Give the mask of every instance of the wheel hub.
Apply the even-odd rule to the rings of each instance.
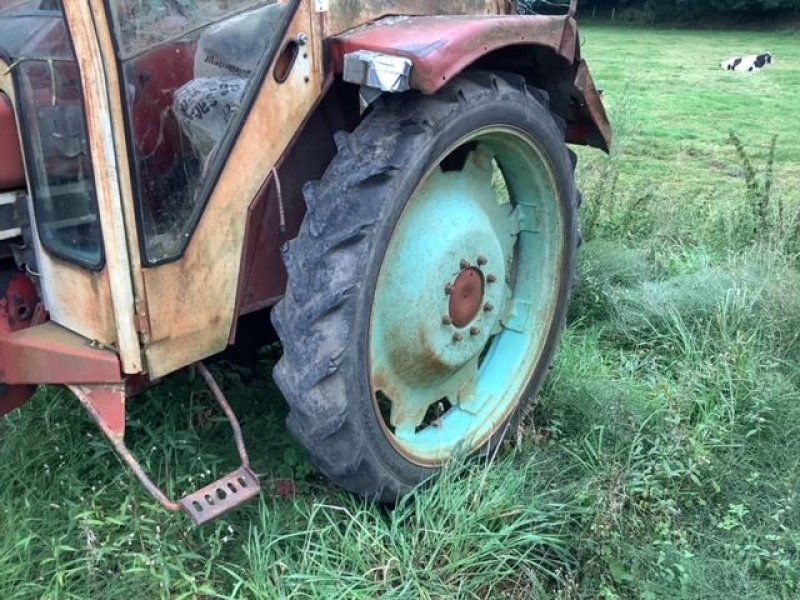
[[[449,308],[450,319],[457,328],[464,328],[474,321],[483,306],[485,284],[483,273],[477,268],[467,268],[460,273],[451,288]]]

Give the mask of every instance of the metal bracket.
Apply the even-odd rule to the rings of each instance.
[[[171,500],[149,477],[141,465],[126,446],[124,441],[125,427],[125,403],[127,395],[124,383],[105,385],[72,385],[68,386],[81,402],[107,437],[120,457],[133,472],[152,496],[167,510],[177,512],[182,510],[190,516],[196,525],[203,525],[218,518],[244,503],[258,496],[261,490],[258,476],[252,471],[239,422],[220,388],[207,368],[201,363],[197,363],[197,368],[230,423],[242,465],[238,470],[199,490],[184,497],[178,503]]]
[[[519,204],[514,210],[512,217],[514,225],[514,233],[518,234],[522,232],[539,233],[541,220],[539,213],[538,207],[530,205]]]
[[[504,328],[515,332],[522,333],[526,331],[530,313],[533,305],[531,303],[521,300],[513,299],[509,301],[504,309],[504,313],[501,319],[501,322]]]
[[[344,55],[343,81],[390,93],[400,93],[410,90],[410,81],[413,64],[408,58],[362,50]]]

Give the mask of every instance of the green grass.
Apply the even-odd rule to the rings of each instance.
[[[205,530],[192,530],[185,519],[162,512],[118,461],[76,401],[63,392],[49,389],[0,425],[0,597],[5,598],[605,598],[658,599],[800,598],[800,283],[797,224],[800,201],[800,139],[795,92],[800,88],[800,38],[788,34],[660,31],[592,27],[585,30],[583,49],[605,94],[619,131],[618,147],[610,158],[582,149],[580,179],[587,196],[581,278],[558,362],[535,414],[509,447],[490,461],[455,466],[393,513],[366,505],[329,487],[316,475],[282,426],[285,408],[268,376],[276,351],[268,348],[258,363],[244,367],[215,367],[242,421],[253,459],[267,486],[262,501]],[[227,426],[213,411],[201,383],[184,375],[130,404],[130,442],[161,484],[177,496],[236,465]],[[730,54],[766,49],[776,52],[777,67],[755,76],[722,73],[715,65]],[[728,138],[734,129],[753,165],[751,174]],[[767,195],[769,143],[777,133],[773,184]]]

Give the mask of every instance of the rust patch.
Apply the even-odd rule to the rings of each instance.
[[[484,290],[485,286],[483,276],[480,270],[476,268],[471,268],[463,271],[457,278],[452,287],[450,296],[449,311],[453,324],[460,329],[468,326],[480,312],[483,304]]]

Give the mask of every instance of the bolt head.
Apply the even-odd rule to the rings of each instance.
[[[463,336],[460,334],[456,333],[453,337],[453,341],[456,343],[462,342],[463,340]]]
[[[477,260],[478,265],[480,266],[484,266],[489,263],[487,258],[483,256],[479,256]]]
[[[492,284],[496,283],[497,279],[498,278],[494,275],[488,275],[486,278],[487,283]]]
[[[453,322],[451,317],[447,316],[444,316],[442,319],[442,324],[446,326],[452,325]]]
[[[470,335],[474,337],[477,336],[479,336],[481,333],[481,329],[477,327],[472,327],[470,330]]]
[[[471,267],[470,263],[466,260],[462,259],[460,263],[460,266],[461,270],[465,270],[470,268]]]
[[[453,287],[451,284],[447,284],[445,287],[445,291],[444,289],[446,295],[450,295],[452,293]]]
[[[494,311],[495,308],[493,304],[489,303],[486,303],[484,306],[484,312],[488,312],[487,313]]]

